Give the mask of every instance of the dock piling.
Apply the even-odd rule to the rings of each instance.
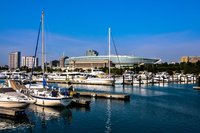
[[[134,76],[132,74],[132,87],[134,83]]]
[[[139,86],[141,86],[141,76],[139,76]]]

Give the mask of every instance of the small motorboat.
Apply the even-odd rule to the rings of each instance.
[[[8,92],[6,93],[0,93],[0,107],[9,108],[24,108],[28,106],[32,101],[25,95],[17,92]]]

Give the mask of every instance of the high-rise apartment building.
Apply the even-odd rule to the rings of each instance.
[[[17,51],[18,52],[11,52],[9,55],[9,62],[8,60],[9,64],[9,69],[11,70],[15,69],[20,68],[20,62],[21,56],[21,52]]]
[[[34,62],[34,57],[32,56],[23,56],[22,59],[22,66],[27,66],[28,68],[32,68],[33,66],[34,63],[34,67],[38,67],[38,58],[35,58],[35,65]]]

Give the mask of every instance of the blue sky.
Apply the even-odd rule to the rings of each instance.
[[[58,59],[64,53],[68,56],[79,56],[84,55],[86,50],[91,49],[95,49],[102,55],[108,54],[108,27],[111,27],[114,40],[119,54],[124,55],[130,55],[153,58],[160,58],[164,61],[179,61],[180,57],[185,55],[198,56],[200,52],[200,1],[198,0],[116,0],[45,0],[0,0],[0,7],[0,65],[4,65],[8,63],[8,54],[13,51],[21,51],[23,56],[28,56],[33,55],[37,37],[37,32],[42,10],[43,8],[45,11],[45,36],[47,59],[48,60]],[[38,52],[39,58],[41,55],[41,46]],[[112,53],[115,54],[114,49],[112,45]]]

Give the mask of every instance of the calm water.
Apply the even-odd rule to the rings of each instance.
[[[91,104],[90,108],[45,108],[31,104],[26,110],[27,117],[23,120],[18,120],[0,119],[0,132],[41,132],[45,133],[58,132],[71,132],[76,133],[85,132],[100,133],[104,132],[107,133],[114,132],[112,133],[134,132],[138,133],[142,132],[149,133],[191,133],[200,132],[200,91],[196,91],[192,89],[193,85],[184,85],[170,84],[163,86],[146,86],[142,87],[136,86],[118,86],[114,87],[104,86],[89,86],[81,85],[73,86],[77,89],[89,91],[95,91],[121,93],[127,93],[131,95],[130,101],[125,102],[120,100],[98,99],[91,99]],[[57,85],[59,86],[66,87],[65,85]]]

